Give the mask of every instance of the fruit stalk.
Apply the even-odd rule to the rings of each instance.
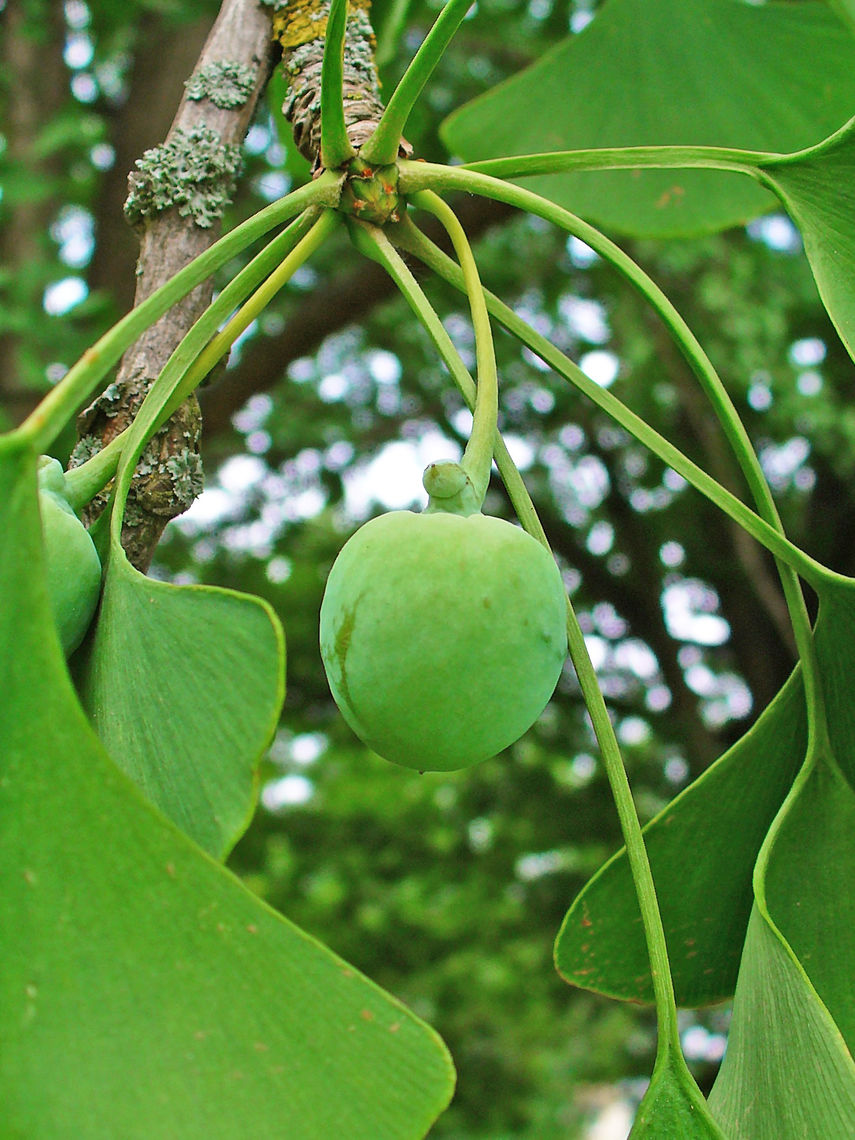
[[[433,214],[446,229],[460,264],[471,312],[476,347],[477,385],[471,433],[460,465],[470,478],[481,503],[488,489],[498,418],[498,377],[490,321],[484,293],[473,254],[460,222],[449,206],[435,193],[427,191],[414,196],[413,203]]]
[[[113,538],[119,540],[124,505],[129,489],[135,463],[151,434],[204,378],[230,346],[258,315],[275,294],[318,247],[341,220],[337,211],[326,209],[309,230],[217,335],[200,351],[193,334],[198,335],[201,318],[175,351],[149,392],[135,420],[120,462],[116,483],[116,497],[111,522]],[[240,283],[237,277],[214,304],[228,300],[231,306],[232,291]],[[264,250],[242,273],[241,278],[261,262],[268,250]],[[280,236],[285,241],[303,221],[302,217]],[[185,354],[192,343],[189,364]]]
[[[309,207],[338,204],[341,178],[330,174],[313,181],[258,212],[216,242],[118,322],[82,355],[56,387],[49,392],[14,434],[37,452],[47,451],[55,438],[102,381],[111,367],[134,341],[180,299],[263,234]]]

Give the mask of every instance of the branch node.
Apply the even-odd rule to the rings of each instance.
[[[324,43],[330,0],[262,0],[274,10],[273,24],[274,36],[283,49],[282,67],[290,83],[282,109],[285,118],[291,124],[297,149],[317,168],[320,150],[320,90]],[[372,134],[383,109],[374,55],[375,39],[368,15],[370,0],[350,0],[343,60],[343,94],[346,129],[351,143],[357,150]]]

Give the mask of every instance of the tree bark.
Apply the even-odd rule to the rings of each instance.
[[[141,232],[135,299],[137,305],[219,237],[219,218],[232,193],[240,146],[275,61],[269,12],[255,0],[223,0],[219,14],[204,46],[163,146],[143,155],[129,179],[130,192],[125,211]],[[188,507],[202,486],[198,447],[201,424],[197,401],[193,397],[175,415],[149,445],[128,502],[122,540],[132,564],[146,570],[166,523]],[[210,303],[214,283],[205,282],[174,307],[124,355],[114,384],[80,418],[81,437],[71,462],[79,464],[128,426],[154,380],[181,339]],[[165,191],[153,174],[167,168],[180,172]],[[201,153],[209,155],[212,177],[204,186],[199,181]],[[178,455],[186,461],[181,466],[192,478],[176,478],[167,461]],[[189,187],[179,176],[190,161],[197,181]]]
[[[139,239],[124,217],[123,205],[128,193],[128,173],[140,155],[160,142],[169,130],[184,91],[184,82],[193,71],[211,28],[210,18],[182,25],[180,35],[170,34],[164,17],[148,13],[140,19],[133,50],[133,60],[127,80],[127,94],[123,103],[109,114],[110,139],[115,153],[113,165],[104,177],[94,209],[96,242],[88,273],[88,283],[91,291],[102,291],[112,298],[119,316],[128,311],[134,303],[136,280],[135,268],[139,252]]]
[[[296,146],[316,170],[320,165],[320,84],[326,28],[331,0],[264,0],[277,10],[274,20],[274,33],[282,49],[282,67],[289,78],[290,86],[282,109],[286,120],[291,123]],[[371,136],[383,110],[374,53],[375,40],[368,16],[371,0],[350,0],[343,56],[343,96],[345,123],[349,139],[356,150]]]
[[[0,16],[0,70],[3,89],[4,133],[6,137],[5,164],[35,180],[50,181],[61,174],[61,155],[57,152],[36,158],[36,146],[47,119],[57,114],[69,98],[68,75],[62,56],[66,29],[61,5],[48,5],[43,20],[35,20],[25,4],[17,3],[7,6]],[[55,195],[20,195],[11,207],[6,224],[0,228],[0,259],[8,284],[7,309],[24,311],[26,307],[38,307],[43,283],[33,279],[31,268],[39,263],[57,207]],[[16,422],[30,412],[37,399],[38,392],[24,382],[21,354],[25,346],[23,334],[11,330],[0,333],[0,402]]]

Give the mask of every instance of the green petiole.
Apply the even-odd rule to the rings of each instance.
[[[243,268],[218,296],[187,333],[173,353],[161,373],[167,384],[170,376],[179,375],[196,356],[231,310],[241,303],[258,284],[270,273],[308,228],[315,213],[309,209],[278,235]],[[132,429],[133,424],[83,464],[66,472],[65,483],[71,505],[77,512],[106,486],[115,473]],[[148,432],[148,439],[172,413],[162,414]]]
[[[689,327],[663,292],[627,254],[595,228],[564,209],[535,194],[481,174],[452,170],[451,175],[456,185],[496,198],[536,214],[578,237],[611,263],[657,311],[698,379],[714,410],[745,477],[758,508],[758,515],[780,539],[786,541],[780,517],[758,459],[736,409],[714,367]],[[815,665],[811,624],[794,563],[766,542],[775,555],[799,656],[803,664],[809,720],[819,733],[824,731],[825,711],[818,672]],[[405,191],[410,187],[402,168],[423,168],[426,164],[402,163],[401,184]],[[443,181],[451,168],[439,167],[439,178]],[[811,577],[801,568],[808,582]]]
[[[338,169],[356,153],[347,136],[343,99],[343,56],[347,18],[347,0],[331,0],[327,24],[322,65],[321,86],[321,164],[328,170]]]
[[[812,585],[827,579],[830,571],[784,537],[692,461],[607,390],[600,387],[558,349],[529,326],[493,294],[485,290],[489,311],[511,332],[554,370],[566,379],[655,454],[772,552],[795,569]],[[394,230],[396,244],[419,257],[444,279],[463,289],[459,268],[413,226],[405,223]]]
[[[90,502],[101,490],[105,488],[116,472],[130,429],[126,428],[109,443],[80,466],[72,468],[65,473],[65,486],[68,500],[73,509],[78,512]]]
[[[216,335],[195,359],[187,370],[161,413],[165,420],[204,379],[242,334],[267,306],[279,290],[288,282],[295,272],[319,247],[341,220],[335,211],[327,210],[313,223],[312,227],[242,307]]]
[[[116,476],[115,499],[111,522],[112,541],[120,543],[122,514],[137,460],[152,434],[203,379],[238,337],[340,222],[340,216],[334,210],[325,210],[315,221],[312,214],[304,214],[276,240],[283,243],[271,253],[271,246],[264,250],[230,285],[190,331],[172,355],[146,397],[132,425]],[[205,344],[222,316],[233,308],[237,295],[245,295],[274,258],[279,259],[283,245],[293,246],[281,262],[221,331]]]
[[[331,173],[325,174],[260,211],[224,236],[124,317],[87,350],[56,387],[49,392],[25,421],[12,434],[39,452],[44,452],[71,418],[91,396],[110,369],[130,346],[173,305],[229,260],[271,229],[310,206],[336,206],[339,197],[341,177]]]
[[[388,165],[396,160],[401,139],[409,116],[424,86],[472,4],[472,0],[450,0],[437,18],[389,99],[381,118],[373,133],[360,150],[360,155],[366,162],[376,165]]]
[[[762,162],[782,156],[720,147],[662,145],[615,148],[603,148],[541,153],[475,161],[463,165],[464,169],[498,178],[507,179],[557,173],[575,170],[581,171],[649,168],[653,169],[690,168],[717,169],[756,176],[755,167]]]

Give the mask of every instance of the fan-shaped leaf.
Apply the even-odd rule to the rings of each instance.
[[[855,118],[832,136],[803,153],[764,163],[758,168],[762,178],[778,194],[802,233],[806,252],[823,301],[850,355],[855,359],[855,290],[851,287],[855,273]]]
[[[752,900],[751,880],[755,861],[766,834],[805,756],[806,723],[802,682],[797,672],[744,737],[646,826],[644,833],[666,934],[677,1003],[692,1007],[721,1000],[733,993]],[[575,900],[564,921],[556,943],[556,964],[560,974],[573,984],[627,1000],[653,1001],[653,994],[639,908],[624,850],[604,865]]]
[[[752,5],[732,0],[610,0],[582,33],[567,39],[526,70],[455,112],[441,128],[448,147],[467,161],[549,151],[644,145],[707,145],[785,154],[809,146],[838,128],[855,110],[855,38],[833,13],[820,4]],[[526,180],[525,186],[607,228],[632,235],[674,235],[711,231],[740,223],[770,208],[774,201],[750,180],[715,171],[638,170],[555,174]]]
[[[3,1135],[39,1140],[151,1140],[244,1140],[249,1135],[307,1140],[323,1137],[411,1140],[423,1136],[451,1096],[452,1074],[449,1057],[433,1032],[336,956],[262,904],[155,810],[110,759],[87,723],[69,680],[50,618],[37,519],[35,457],[0,440],[0,597],[0,678],[3,700],[0,735],[0,922],[4,940],[0,964],[0,1096]]]
[[[255,801],[257,765],[276,728],[284,691],[284,638],[277,617],[262,600],[215,587],[171,585],[148,578],[131,567],[120,548],[113,547],[109,557],[101,606],[94,633],[75,658],[75,675],[83,704],[93,726],[112,757],[156,805],[198,844],[217,857],[224,857],[247,824]]]
[[[833,765],[822,759],[804,774],[786,803],[757,869],[757,902],[751,916],[736,992],[727,1053],[709,1101],[715,1116],[735,1140],[795,1140],[802,1137],[849,1137],[855,1120],[855,1065],[840,1030],[852,1037],[855,952],[852,940],[853,918],[852,884],[855,879],[855,794]]]

